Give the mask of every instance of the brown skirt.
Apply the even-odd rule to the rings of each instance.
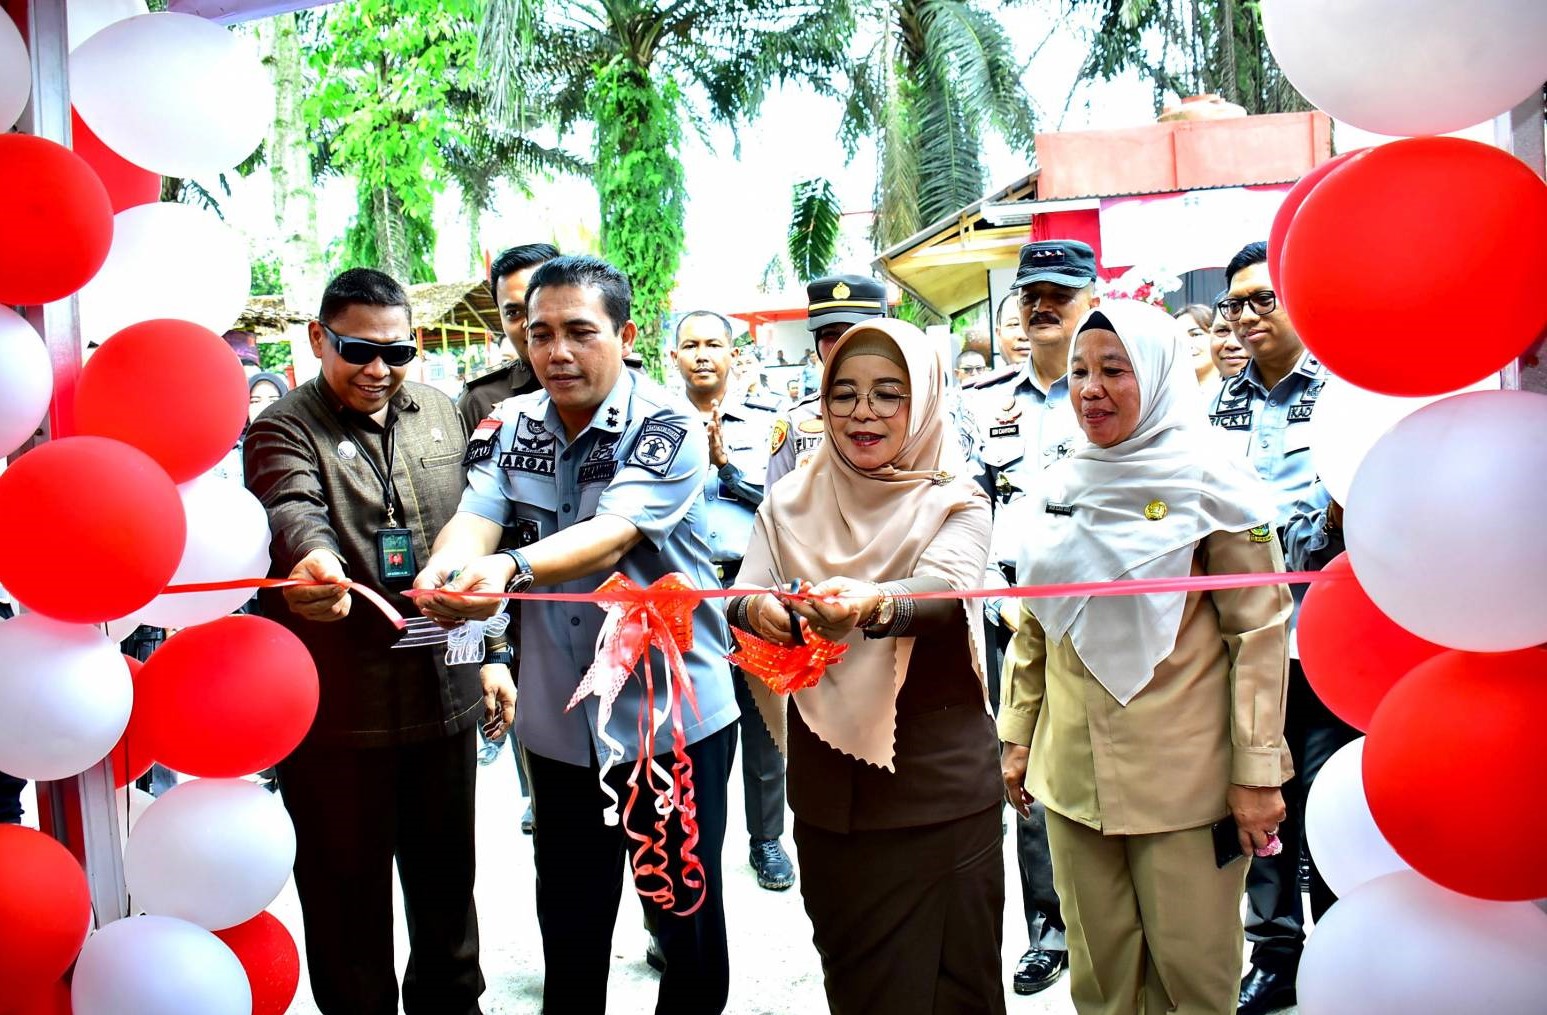
[[[969,816],[926,827],[835,833],[796,819],[794,826],[804,904],[813,925],[813,939],[821,958],[830,1010],[837,1015],[997,1015],[1006,1011],[1000,964],[1005,883],[999,806]]]

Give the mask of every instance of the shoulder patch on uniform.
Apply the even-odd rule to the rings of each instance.
[[[688,432],[683,428],[663,420],[646,419],[625,464],[641,467],[664,476],[680,449]]]
[[[1250,529],[1248,534],[1251,541],[1255,543],[1268,543],[1272,541],[1272,533],[1269,525],[1265,524]]]
[[[789,434],[788,422],[781,418],[776,421],[771,430],[770,456],[776,454],[784,444]]]

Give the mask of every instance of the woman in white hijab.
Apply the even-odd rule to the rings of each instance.
[[[1293,772],[1283,737],[1289,592],[1283,584],[1227,591],[1026,599],[1005,666],[999,723],[1004,784],[1011,804],[1024,813],[1033,797],[1045,803],[1056,886],[1068,927],[1072,999],[1080,1015],[1171,1012],[1177,1015],[1230,1015],[1235,1011],[1243,949],[1240,909],[1249,852],[1273,849],[1285,808],[1278,788]],[[1210,435],[1192,366],[1173,321],[1157,308],[1128,301],[1106,301],[1079,322],[1070,357],[1070,404],[1089,443],[1044,473],[1018,574],[1023,584],[1037,585],[1284,570],[1270,492]]]
[[[976,638],[981,618],[977,600],[909,598],[907,594],[976,588],[984,572],[991,520],[987,498],[964,474],[945,402],[947,377],[941,355],[915,327],[897,320],[877,320],[850,328],[826,359],[822,387],[826,439],[811,464],[774,484],[761,504],[741,572],[745,579],[790,583],[827,601],[755,593],[732,600],[727,608],[732,626],[768,641],[789,644],[792,624],[848,646],[846,655],[814,686],[784,697],[753,681],[760,711],[788,759],[786,778],[804,900],[822,962],[829,1005],[835,1013],[1003,1013],[1000,973],[1004,884],[1001,823],[1002,789]]]

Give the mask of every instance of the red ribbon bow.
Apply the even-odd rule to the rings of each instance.
[[[820,680],[828,666],[839,662],[848,649],[846,644],[831,641],[813,633],[805,634],[806,644],[801,646],[782,645],[768,641],[748,632],[732,628],[740,649],[728,657],[730,661],[759,679],[775,693],[786,694],[813,686]]]
[[[621,816],[625,834],[638,844],[632,855],[636,890],[668,911],[690,916],[704,903],[706,870],[694,851],[699,839],[691,762],[687,753],[681,704],[685,699],[698,718],[696,698],[682,655],[693,647],[692,612],[699,600],[694,586],[681,573],[670,573],[644,588],[617,572],[597,589],[597,603],[609,612],[598,641],[596,655],[566,707],[567,712],[591,694],[599,698],[597,727],[608,753],[600,762],[599,780],[611,802],[603,813],[607,824],[618,824],[617,795],[606,782],[606,774],[623,755],[623,745],[606,732],[613,705],[642,658],[644,693],[638,716],[639,752],[627,781],[630,791]],[[677,814],[683,837],[680,851],[682,887],[697,892],[697,898],[685,910],[675,910],[676,888],[670,870],[667,827],[672,814]],[[641,771],[657,817],[651,836],[631,830],[628,819],[639,796]],[[648,649],[658,650],[667,662],[667,709],[655,710],[654,679]],[[673,762],[670,773],[655,762],[655,739],[660,723],[670,720]]]

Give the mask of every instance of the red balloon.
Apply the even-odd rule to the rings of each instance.
[[[1423,876],[1458,893],[1490,900],[1533,900],[1547,896],[1547,866],[1542,863],[1547,823],[1547,739],[1541,735],[1541,717],[1547,714],[1547,650],[1533,648],[1498,654],[1447,651],[1414,668],[1382,701],[1371,724],[1363,755],[1363,778],[1370,809],[1378,827],[1399,855]]]
[[[92,169],[104,185],[114,213],[136,206],[160,201],[161,192],[161,177],[126,160],[102,142],[72,108],[72,148]]]
[[[0,1000],[0,1015],[73,1015],[70,987],[62,980],[58,980],[36,992],[23,997],[17,997],[14,1002],[10,1000]]]
[[[245,372],[225,341],[200,325],[178,320],[160,319],[130,325],[106,340],[82,369],[76,395],[76,421],[79,432],[114,438],[143,450],[163,466],[175,482],[184,483],[204,473],[221,461],[237,441],[247,420],[248,398]]]
[[[1307,196],[1327,175],[1340,168],[1348,161],[1367,151],[1361,148],[1341,154],[1315,167],[1297,181],[1287,193],[1272,223],[1267,242],[1269,275],[1280,303],[1287,305],[1286,289],[1283,283],[1282,260],[1284,241],[1293,217]]]
[[[137,693],[135,703],[127,726],[119,741],[110,753],[116,788],[122,788],[145,774],[154,762],[148,751],[147,741],[137,725],[135,717],[141,710]],[[138,684],[138,675],[144,664],[140,660],[124,655],[131,677]]]
[[[1369,390],[1400,396],[1437,395],[1459,389],[1503,368],[1536,340],[1547,326],[1547,305],[1538,298],[1542,278],[1547,277],[1547,185],[1516,157],[1492,146],[1455,138],[1427,137],[1399,140],[1373,149],[1324,178],[1303,201],[1288,229],[1282,256],[1283,283],[1293,299],[1293,324],[1306,345],[1333,373]],[[1487,313],[1458,332],[1435,319],[1435,299],[1470,279],[1487,286]]]
[[[247,973],[252,989],[253,1015],[284,1015],[297,991],[300,973],[300,962],[297,947],[290,933],[277,918],[265,910],[249,921],[230,928],[212,932],[233,951]]]
[[[86,877],[82,867],[64,846],[43,833],[18,825],[0,824],[0,989],[9,997],[31,997],[59,979],[74,961],[86,938],[91,917],[91,905]]]
[[[1424,640],[1396,624],[1375,605],[1354,577],[1347,553],[1342,553],[1326,566],[1324,573],[1349,575],[1346,580],[1316,582],[1308,590],[1299,614],[1297,639],[1304,673],[1321,701],[1335,714],[1359,730],[1366,730],[1380,701],[1392,687],[1414,667],[1446,649]]]
[[[136,719],[155,759],[176,771],[200,777],[240,777],[265,769],[287,756],[301,741],[316,715],[319,691],[317,673],[310,653],[295,635],[275,622],[257,616],[235,615],[187,628],[170,637],[147,661],[136,684]]]
[[[162,467],[142,452],[119,441],[91,436],[73,436],[51,441],[27,453],[0,476],[0,583],[32,610],[58,620],[75,623],[101,623],[133,613],[159,593],[174,573],[184,550],[186,523],[177,489]]]
[[[87,163],[67,148],[45,139],[23,134],[0,134],[0,222],[5,223],[6,242],[0,244],[0,304],[33,305],[61,299],[76,291],[96,274],[107,258],[113,234],[113,210],[105,187]]]

